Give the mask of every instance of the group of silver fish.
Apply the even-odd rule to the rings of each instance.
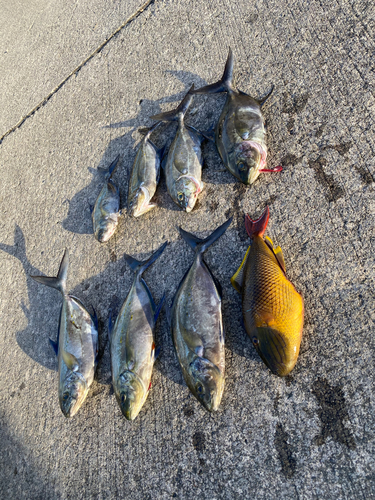
[[[150,201],[156,189],[163,153],[151,143],[149,136],[162,121],[179,120],[178,131],[169,151],[165,166],[168,191],[176,203],[188,212],[193,208],[198,195],[202,188],[201,176],[202,158],[200,146],[203,135],[184,124],[184,116],[194,94],[227,92],[227,99],[215,131],[215,143],[226,167],[245,184],[252,184],[261,172],[281,169],[267,170],[264,121],[260,109],[261,103],[232,87],[233,57],[230,49],[223,77],[218,83],[197,90],[191,89],[176,110],[153,117],[159,121],[146,134],[137,153],[129,185],[129,209],[135,217],[154,207]],[[304,310],[303,299],[286,276],[284,259],[280,246],[275,247],[269,237],[263,238],[269,218],[269,210],[267,206],[261,217],[254,221],[246,214],[245,225],[251,243],[239,268],[231,280],[233,287],[241,294],[244,326],[259,355],[271,371],[280,376],[286,376],[296,364],[302,336]],[[218,410],[224,389],[225,365],[225,340],[222,316],[222,292],[220,284],[203,259],[203,253],[229,228],[231,218],[203,240],[179,228],[181,236],[195,252],[194,261],[179,284],[171,308],[167,307],[167,315],[177,355],[187,386],[201,404],[209,411]],[[125,260],[134,272],[134,281],[115,321],[110,316],[108,324],[113,388],[118,403],[124,416],[132,421],[142,408],[150,390],[153,366],[160,350],[155,345],[155,326],[165,297],[156,305],[142,274],[160,256],[167,246],[167,241],[144,262],[125,254]],[[59,398],[61,410],[66,417],[72,417],[84,401],[94,377],[98,353],[98,323],[96,313],[90,314],[79,300],[65,292],[68,267],[68,251],[66,249],[57,277],[32,276],[36,281],[59,290],[63,296],[57,342],[50,341],[58,357],[59,375]],[[93,210],[94,232],[98,241],[107,241],[116,229],[119,213],[119,189],[109,180],[118,162],[118,156],[104,173],[106,181]]]
[[[133,164],[128,191],[128,209],[131,216],[138,217],[156,206],[151,200],[155,193],[160,177],[160,169],[163,164],[167,189],[173,201],[182,209],[188,213],[192,211],[199,195],[203,191],[202,172],[203,159],[201,148],[202,141],[206,138],[214,142],[225,166],[233,175],[246,185],[252,184],[262,172],[278,172],[283,168],[277,167],[267,170],[266,165],[267,149],[265,140],[266,132],[261,107],[271,94],[273,89],[261,100],[256,100],[244,92],[236,90],[233,85],[233,55],[230,48],[223,76],[217,83],[195,90],[193,85],[177,108],[151,117],[158,122],[147,133],[141,142]],[[101,242],[107,242],[114,232],[118,223],[120,199],[119,191],[110,179],[118,161],[118,157],[107,169],[100,169],[106,177],[106,181],[98,197],[92,212],[92,217],[95,237]],[[191,126],[185,124],[185,115],[192,101],[194,95],[220,93],[227,92],[227,98],[214,132],[200,132]],[[178,128],[165,160],[163,160],[165,148],[159,149],[150,141],[150,136],[161,123],[178,121]]]

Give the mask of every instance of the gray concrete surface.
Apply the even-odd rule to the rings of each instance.
[[[156,0],[96,53],[96,49],[141,6],[139,2],[69,3],[30,4],[30,14],[7,3],[1,23],[2,136],[9,131],[0,146],[1,183],[0,188],[0,374],[0,498],[101,499],[363,499],[375,499],[374,450],[374,247],[375,241],[374,160],[374,5],[365,1],[218,1]],[[117,235],[103,246],[93,239],[89,207],[102,187],[95,170],[121,154],[121,163],[115,175],[125,205],[129,172],[141,134],[138,129],[151,124],[147,116],[173,107],[192,83],[212,82],[221,74],[229,45],[235,51],[237,86],[255,96],[262,96],[274,84],[276,90],[264,110],[268,126],[269,166],[284,165],[282,174],[263,176],[248,190],[223,169],[213,145],[205,144],[204,191],[195,210],[190,215],[180,212],[170,199],[163,180],[156,195],[160,207],[136,221],[123,215]],[[108,309],[119,307],[129,289],[133,275],[122,258],[124,252],[143,258],[168,238],[171,244],[145,276],[157,301],[165,291],[170,300],[194,255],[178,235],[177,225],[205,236],[231,214],[235,220],[221,240],[207,251],[206,260],[224,287],[224,322],[226,330],[226,387],[219,412],[209,415],[189,393],[178,366],[164,310],[155,333],[163,352],[155,365],[151,393],[138,418],[132,424],[122,417],[111,388],[107,326]],[[229,283],[248,245],[243,226],[243,211],[257,216],[267,203],[272,211],[268,233],[284,250],[288,275],[305,298],[306,320],[300,358],[292,374],[283,380],[273,376],[259,359],[241,325],[240,299]],[[98,311],[101,329],[101,356],[97,376],[85,404],[73,420],[65,420],[58,406],[56,361],[47,337],[55,337],[61,300],[57,292],[32,282],[28,274],[56,275],[65,246],[70,250],[69,290]],[[218,117],[224,96],[195,98],[189,123],[205,129]],[[174,134],[173,124],[161,130],[154,140],[160,146]],[[6,47],[11,46],[13,64],[4,65]],[[68,78],[76,66],[87,60],[78,73]],[[30,116],[17,128],[20,116]],[[28,49],[35,43],[39,56]],[[37,105],[51,94],[44,106]]]

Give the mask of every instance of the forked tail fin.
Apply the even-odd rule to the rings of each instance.
[[[62,260],[60,266],[57,277],[34,276],[30,276],[31,278],[40,283],[58,290],[64,295],[66,292],[66,283],[69,264],[69,254],[68,249],[66,249]]]
[[[187,232],[181,228],[179,228],[180,233],[185,241],[189,244],[192,249],[199,253],[202,253],[218,239],[222,236],[231,223],[233,218],[229,218],[224,224],[220,226],[212,233],[207,237],[205,239],[201,239]]]
[[[192,93],[194,87],[194,83],[177,108],[173,110],[155,115],[150,117],[151,119],[161,121],[178,121],[181,119],[183,119],[190,105],[193,98]]]
[[[162,254],[168,243],[167,240],[161,247],[152,254],[149,258],[144,261],[140,261],[124,253],[124,257],[127,263],[136,274],[140,276],[151,264],[156,261],[158,257]]]
[[[265,231],[268,223],[269,217],[269,209],[267,205],[261,217],[256,220],[251,219],[248,214],[245,214],[245,227],[248,234],[250,238],[257,236],[263,237]]]
[[[232,90],[233,72],[233,67],[234,63],[233,54],[231,48],[229,48],[229,52],[224,71],[222,78],[217,82],[213,84],[206,86],[196,90],[191,91],[192,94],[209,94],[225,92]]]

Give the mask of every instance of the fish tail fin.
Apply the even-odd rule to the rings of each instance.
[[[69,254],[68,249],[66,249],[62,260],[60,266],[57,277],[34,276],[30,276],[31,278],[40,283],[58,290],[64,295],[66,291],[66,283],[69,264]]]
[[[266,229],[268,223],[269,217],[269,208],[267,205],[262,215],[258,219],[254,220],[251,219],[248,214],[245,214],[245,227],[248,234],[251,239],[255,236],[259,236],[262,237]]]
[[[98,170],[99,172],[103,174],[106,179],[110,179],[116,168],[117,167],[120,156],[118,154],[114,161],[110,164],[108,168],[103,168],[99,167]]]
[[[167,240],[162,246],[151,255],[148,259],[144,261],[140,261],[126,254],[124,256],[126,262],[137,275],[142,275],[145,270],[156,261],[158,257],[162,254],[168,243]]]
[[[233,54],[231,49],[229,46],[229,51],[223,75],[221,79],[217,82],[213,84],[205,86],[191,92],[193,94],[209,94],[225,92],[232,90],[233,86],[232,87],[233,77],[233,69],[234,63]]]
[[[151,126],[147,131],[143,139],[145,141],[149,140],[149,139],[151,135],[157,127],[159,127],[162,122],[162,120],[159,121]]]
[[[193,98],[192,94],[194,87],[194,83],[177,108],[173,110],[155,115],[150,117],[150,118],[154,120],[165,121],[179,121],[181,116],[182,120],[190,105]]]
[[[225,223],[220,226],[207,237],[205,239],[201,239],[189,233],[181,228],[179,228],[180,233],[183,238],[189,245],[193,249],[198,253],[202,253],[218,239],[222,236],[231,223],[233,218],[232,217],[225,222]]]

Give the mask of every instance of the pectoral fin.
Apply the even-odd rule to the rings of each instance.
[[[230,281],[235,290],[241,293],[243,281],[243,277],[244,267],[245,264],[251,247],[249,246],[247,250],[244,258],[240,266],[236,272],[232,277]]]
[[[68,368],[69,369],[74,372],[78,371],[79,367],[79,364],[77,358],[72,354],[66,351],[62,350],[62,356],[65,363]]]

